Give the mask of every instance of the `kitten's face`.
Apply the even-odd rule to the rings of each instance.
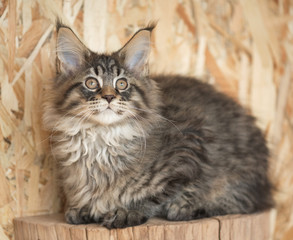
[[[93,124],[105,126],[122,123],[131,119],[140,120],[147,117],[151,113],[151,109],[156,103],[156,88],[153,82],[146,78],[143,73],[146,66],[146,62],[150,47],[150,29],[144,29],[137,32],[129,42],[120,51],[107,55],[100,55],[92,52],[83,45],[72,31],[66,27],[61,27],[58,32],[57,45],[57,54],[60,65],[60,74],[55,83],[51,94],[57,111],[61,118],[69,124]]]
[[[146,96],[151,87],[135,77],[119,64],[119,62],[110,56],[102,56],[96,55],[89,67],[80,72],[75,77],[73,73],[72,79],[61,80],[59,83],[60,87],[56,89],[58,97],[57,103],[60,103],[60,110],[64,113],[76,118],[77,121],[97,123],[103,125],[108,125],[119,122],[122,122],[130,118],[137,117],[138,110],[144,111],[146,104],[145,94]]]

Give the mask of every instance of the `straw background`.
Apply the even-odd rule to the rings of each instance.
[[[275,197],[277,206],[271,217],[275,220],[274,239],[286,240],[293,239],[293,80],[292,76],[293,62],[293,0],[129,0],[0,0],[0,227],[0,240],[13,239],[12,219],[16,217],[57,212],[61,210],[61,202],[55,178],[55,169],[54,160],[50,157],[49,134],[42,128],[42,99],[45,83],[53,79],[55,72],[55,34],[54,23],[57,16],[72,27],[93,51],[111,51],[120,48],[138,28],[144,26],[151,20],[159,20],[153,35],[153,49],[150,58],[151,73],[177,73],[195,76],[211,84],[239,101],[257,117],[259,125],[265,133],[272,152],[271,161],[271,177],[276,187]]]

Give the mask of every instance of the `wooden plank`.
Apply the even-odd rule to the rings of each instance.
[[[220,223],[220,234],[221,240],[233,240],[231,239],[244,240],[251,239],[257,239],[259,238],[254,238],[254,236],[252,233],[252,219],[256,216],[252,215],[237,215],[233,217],[219,217],[218,219]],[[256,227],[258,226],[253,226]]]
[[[59,223],[61,224],[56,224],[55,226],[55,230],[58,237],[58,240],[72,240],[70,231],[71,225],[63,223]]]
[[[109,230],[105,228],[95,224],[91,224],[93,225],[88,225],[86,229],[87,229],[87,240],[110,240],[110,237],[111,231],[113,232],[114,230]]]
[[[166,225],[164,228],[164,239],[167,240],[174,240],[172,239],[181,240],[186,239],[185,236],[185,228],[183,224],[169,224],[171,225]]]
[[[13,220],[14,228],[14,234],[15,240],[21,240],[23,236],[23,230],[22,221],[18,220],[19,219],[15,219]]]
[[[41,224],[37,224],[38,240],[58,240],[57,235],[56,233],[54,224],[49,224],[43,223]]]
[[[148,240],[152,240],[153,239],[149,239],[149,236],[148,229],[147,225],[140,225],[142,226],[133,227],[133,237],[135,240],[138,239]]]
[[[223,240],[230,240],[230,224],[231,226],[230,219],[228,218],[224,218],[224,217],[222,218],[218,218],[220,229],[220,239]]]
[[[252,217],[251,218],[251,237],[255,239],[263,240],[267,240],[270,239],[270,230],[271,232],[270,225],[270,217],[269,213],[266,213],[262,214],[256,214]]]
[[[40,239],[38,237],[37,225],[34,223],[29,223],[28,225],[30,232],[31,238],[32,240],[34,239],[38,240],[36,239]]]
[[[87,225],[76,225],[78,226],[73,225],[70,229],[70,233],[71,239],[76,240],[85,240],[87,239],[86,226]]]
[[[79,225],[72,225],[65,223],[63,215],[59,214],[49,215],[45,216],[27,217],[18,218],[14,220],[15,232],[15,239],[44,240],[134,240],[219,240],[245,240],[249,239],[266,240],[270,239],[270,212],[247,215],[235,215],[190,221],[177,222],[173,222],[157,219],[151,219],[145,224],[139,226],[120,229],[115,229],[109,230],[97,224]]]
[[[117,240],[118,239],[117,232],[114,228],[113,230],[110,230],[110,240]]]
[[[217,220],[213,219],[204,219],[199,223],[201,223],[201,227],[202,233],[201,240],[207,239],[212,240],[218,240],[219,238],[219,231],[220,231],[219,227],[219,223]]]
[[[185,230],[185,239],[196,240],[200,240],[199,235],[200,233],[201,235],[201,230],[198,226],[199,224],[195,222],[192,224],[186,224],[185,228],[184,232]]]
[[[150,226],[148,227],[149,235],[149,239],[152,240],[158,240],[165,239],[165,235],[164,226]]]
[[[51,215],[44,215],[29,217],[24,217],[16,219],[15,218],[15,222],[20,222],[22,225],[22,233],[25,237],[19,239],[40,240],[60,240],[57,238],[57,234],[55,226],[65,221],[63,215],[59,214],[53,214]],[[26,230],[23,229],[25,228]]]
[[[23,222],[25,221],[21,222],[21,225],[23,230],[23,234],[22,238],[25,239],[38,239],[34,237],[37,236],[38,238],[38,235],[36,229],[35,227],[35,229],[31,229],[30,225],[32,224],[28,222]]]
[[[133,234],[133,230],[132,232],[133,228],[131,227],[128,228],[120,229],[115,230],[117,231],[117,240],[134,240]]]
[[[244,217],[233,219],[235,220],[230,220],[232,226],[230,230],[230,235],[232,239],[239,239],[243,240],[248,239],[251,235],[252,226],[252,222],[251,221],[252,217],[246,216],[248,217]]]

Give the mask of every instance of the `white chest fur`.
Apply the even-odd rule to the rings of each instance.
[[[102,127],[82,129],[75,135],[59,135],[55,140],[54,154],[58,159],[62,159],[62,165],[69,166],[74,163],[85,160],[91,162],[95,161],[103,165],[107,165],[109,160],[111,160],[111,157],[116,157],[119,153],[123,153],[125,150],[121,144],[125,142],[130,142],[136,137],[140,138],[141,133],[136,129],[129,125],[112,127]]]
[[[136,138],[141,139],[141,133],[131,126],[126,124],[126,126],[113,128],[90,128],[78,131],[78,134],[70,135],[61,134],[56,137],[53,152],[60,166],[59,170],[63,181],[63,187],[70,205],[76,207],[80,208],[89,204],[92,212],[103,213],[117,205],[118,194],[117,187],[108,189],[111,184],[115,181],[117,182],[117,173],[125,169],[126,163],[120,159],[124,159],[128,161],[132,159],[128,157],[129,143],[136,142]],[[121,180],[118,184],[123,184]]]

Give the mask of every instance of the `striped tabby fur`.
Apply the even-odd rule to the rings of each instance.
[[[66,219],[69,223],[78,224],[92,222],[98,222],[109,228],[119,228],[141,224],[151,217],[157,216],[172,220],[187,220],[218,215],[241,213],[250,213],[271,207],[273,203],[271,196],[271,185],[267,177],[269,153],[262,133],[255,125],[253,117],[231,99],[216,91],[210,86],[192,78],[177,76],[148,77],[147,60],[150,49],[150,37],[153,26],[139,30],[123,48],[111,54],[98,54],[91,51],[83,45],[70,28],[59,23],[57,41],[58,73],[46,94],[44,121],[47,127],[52,130],[52,152],[57,160],[61,183],[67,199]]]

